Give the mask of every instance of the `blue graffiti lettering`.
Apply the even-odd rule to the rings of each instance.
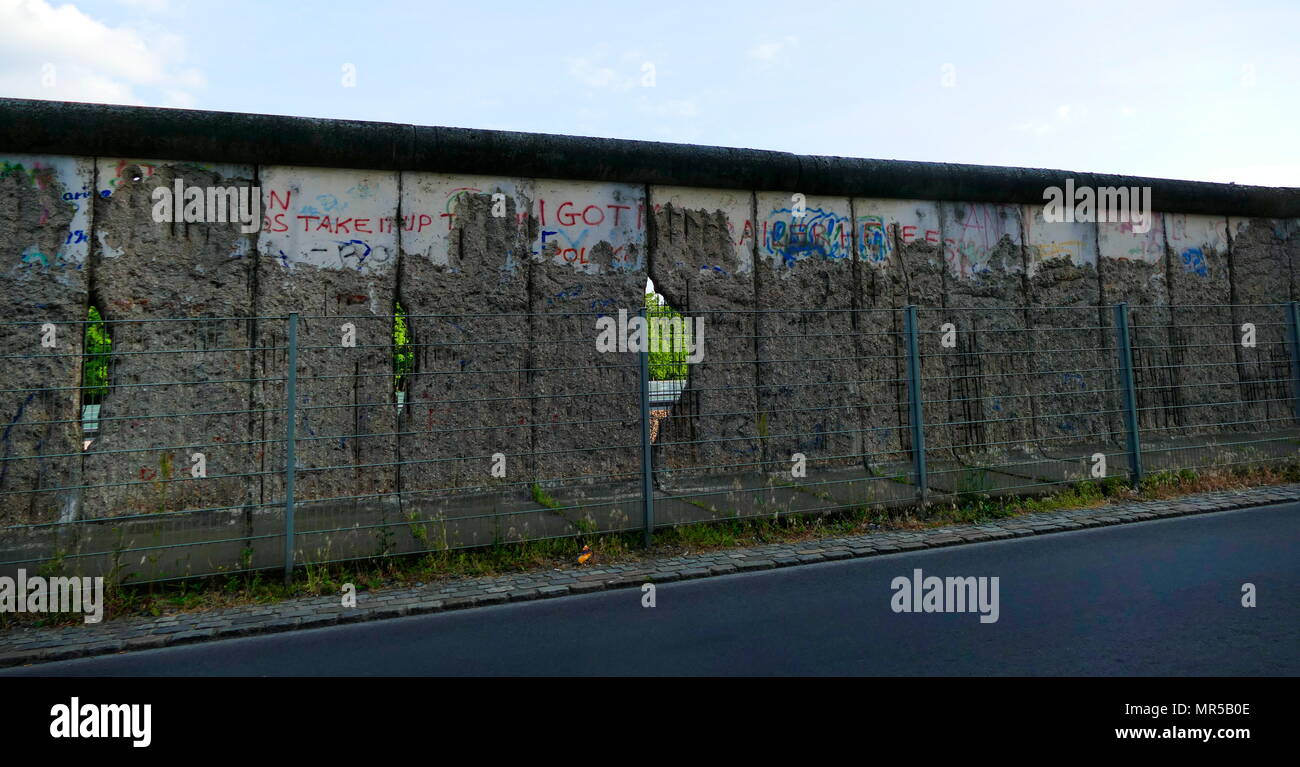
[[[1208,267],[1205,261],[1203,251],[1199,248],[1188,248],[1182,252],[1181,256],[1186,270],[1202,277],[1208,276]]]

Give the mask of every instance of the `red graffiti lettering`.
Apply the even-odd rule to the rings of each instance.
[[[605,214],[597,205],[589,205],[582,212],[582,221],[589,226],[597,226],[604,222]],[[594,211],[598,218],[593,221],[590,213]]]
[[[282,211],[287,211],[292,198],[292,191],[286,191],[283,200],[280,200],[275,190],[270,190],[268,208],[273,209],[278,206]]]

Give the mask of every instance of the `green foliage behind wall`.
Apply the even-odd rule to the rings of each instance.
[[[650,325],[650,335],[649,372],[651,380],[661,381],[686,379],[687,375],[687,354],[684,343],[685,339],[678,336],[685,326],[672,323],[663,328],[655,326],[654,318],[681,318],[680,314],[665,303],[660,303],[660,297],[654,293],[647,293],[645,297],[646,315]],[[667,351],[654,351],[661,348]]]
[[[85,330],[82,371],[82,404],[95,404],[101,402],[108,390],[108,370],[112,344],[106,325],[96,307],[91,305],[88,310],[88,323]]]
[[[414,354],[405,312],[399,301],[395,303],[393,333],[394,359],[394,391],[404,391],[407,377],[413,372],[413,366]]]

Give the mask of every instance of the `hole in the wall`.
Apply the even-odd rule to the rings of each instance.
[[[414,364],[414,353],[407,315],[399,301],[394,301],[393,334],[393,350],[394,392],[399,414],[403,409],[409,388],[409,383]]]
[[[92,304],[88,307],[81,362],[80,411],[82,415],[83,450],[90,448],[99,432],[99,409],[108,392],[112,341],[108,328],[96,306]]]
[[[654,291],[654,281],[647,279],[645,299],[646,316],[649,324],[649,363],[651,430],[652,442],[659,442],[660,428],[678,401],[687,382],[689,365],[687,352],[690,328],[679,311],[669,303],[664,296]]]

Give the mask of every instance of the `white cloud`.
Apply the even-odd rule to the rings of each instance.
[[[782,59],[788,51],[798,47],[799,39],[793,36],[786,36],[778,41],[768,41],[757,44],[749,49],[748,56],[764,65],[771,65]]]
[[[199,70],[183,68],[184,42],[178,37],[151,25],[148,30],[126,25],[111,27],[90,17],[70,3],[54,7],[44,0],[0,0],[0,96],[145,105],[186,106],[194,103],[193,91],[203,88],[204,79]],[[152,96],[137,94],[137,89],[151,90]]]
[[[1044,136],[1055,132],[1060,127],[1087,115],[1087,109],[1082,107],[1077,108],[1069,104],[1064,104],[1056,106],[1053,119],[1035,119],[1012,125],[1011,129],[1016,132],[1025,133],[1038,136]]]
[[[634,87],[640,74],[639,68],[634,75],[630,69],[624,73],[609,67],[602,66],[584,57],[571,57],[566,59],[570,75],[589,87],[615,90],[620,91],[628,90]]]

